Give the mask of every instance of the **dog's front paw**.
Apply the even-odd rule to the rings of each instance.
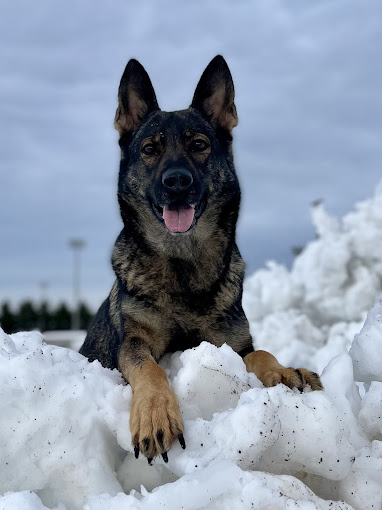
[[[309,385],[312,390],[322,390],[323,387],[319,375],[304,368],[296,369],[290,367],[287,368],[278,363],[277,359],[268,352],[259,350],[251,353],[244,357],[244,362],[248,371],[253,372],[266,387],[270,387],[282,383],[291,388],[297,388],[302,392],[304,387]]]
[[[183,435],[183,423],[178,403],[174,393],[166,383],[155,387],[149,385],[140,388],[134,391],[130,414],[130,427],[134,449],[135,457],[138,458],[140,452],[147,457],[149,465],[152,459],[160,454],[166,463],[168,460],[167,453],[174,441],[178,440],[183,448],[185,448],[185,443]]]
[[[280,366],[281,367],[271,371],[265,372],[261,382],[267,387],[274,386],[279,383],[283,383],[290,388],[297,388],[302,392],[304,387],[309,385],[312,390],[322,390],[323,386],[319,376],[315,373],[303,368],[295,369],[291,367],[287,368]]]

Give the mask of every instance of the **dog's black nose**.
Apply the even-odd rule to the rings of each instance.
[[[193,182],[193,177],[190,171],[184,168],[170,168],[165,171],[162,176],[162,182],[165,187],[177,192],[185,191],[190,187]]]

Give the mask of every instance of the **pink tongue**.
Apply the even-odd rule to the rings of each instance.
[[[164,206],[163,213],[163,217],[166,227],[172,232],[186,232],[190,228],[194,218],[194,207],[187,205],[181,205],[176,207],[174,206]]]

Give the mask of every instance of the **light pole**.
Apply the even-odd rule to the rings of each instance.
[[[80,302],[80,251],[85,245],[85,240],[77,238],[69,239],[69,245],[73,250],[73,305],[71,327],[74,331],[80,329],[80,312],[79,308]]]
[[[41,304],[42,304],[47,301],[47,291],[49,284],[49,282],[45,280],[43,280],[39,282],[39,284],[41,291]]]

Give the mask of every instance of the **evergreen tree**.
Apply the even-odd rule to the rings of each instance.
[[[68,307],[65,303],[61,303],[53,313],[52,316],[52,329],[57,330],[67,330],[71,328],[71,314]]]
[[[38,328],[38,314],[32,302],[28,300],[21,303],[18,313],[17,322],[17,331],[27,331]]]
[[[42,331],[46,331],[53,328],[51,326],[52,324],[52,315],[49,309],[48,304],[45,300],[44,302],[42,302],[38,310],[38,326],[41,332]]]
[[[90,324],[93,317],[93,315],[86,304],[82,302],[79,307],[80,324],[80,328],[86,330],[88,329]]]
[[[57,330],[67,330],[71,329],[71,320],[72,316],[71,311],[66,303],[62,302],[56,308],[52,310],[46,301],[38,305],[33,304],[30,300],[25,300],[14,313],[8,302],[2,303],[0,310],[0,327],[8,334],[14,333],[20,331],[29,331],[35,329],[42,331]],[[93,314],[85,303],[81,303],[79,307],[80,325],[81,329],[87,330],[93,318]]]
[[[0,324],[1,327],[8,335],[17,331],[17,318],[13,312],[11,311],[10,306],[8,302],[4,302],[1,307]]]

